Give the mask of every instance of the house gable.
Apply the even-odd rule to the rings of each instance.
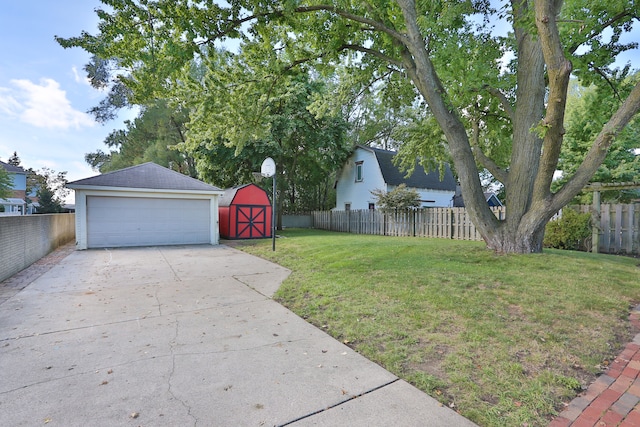
[[[422,206],[451,206],[456,184],[451,170],[447,165],[442,182],[438,170],[427,173],[420,164],[416,164],[415,170],[409,177],[392,163],[396,152],[369,147],[357,146],[347,162],[339,174],[336,185],[337,197],[336,209],[342,210],[348,207],[352,209],[367,209],[375,206],[376,198],[371,194],[372,190],[380,189],[386,191],[391,191],[399,185],[404,184],[408,187],[414,189],[419,193]],[[361,178],[359,181],[359,167],[361,172]]]
[[[13,181],[12,188],[14,192],[13,197],[18,198],[24,199],[26,195],[26,177],[27,173],[22,167],[16,166],[9,164],[0,161],[0,167],[6,170]]]
[[[367,209],[370,203],[375,203],[375,197],[371,194],[371,190],[378,189],[386,189],[386,185],[375,155],[372,151],[357,147],[347,161],[339,173],[336,185],[336,209],[340,210],[355,209]]]

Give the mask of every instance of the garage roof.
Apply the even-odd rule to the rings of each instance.
[[[188,191],[221,192],[221,189],[151,162],[143,164],[71,182],[67,184],[67,188],[78,189],[93,187],[106,187],[139,188],[158,190],[175,190]]]

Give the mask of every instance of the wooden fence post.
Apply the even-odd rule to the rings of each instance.
[[[601,209],[600,196],[600,191],[594,191],[593,194],[592,220],[592,253],[598,253],[599,239],[600,219],[601,215],[600,213]]]

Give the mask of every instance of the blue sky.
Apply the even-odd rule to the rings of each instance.
[[[58,171],[67,171],[69,181],[97,175],[84,161],[84,154],[104,148],[103,141],[112,129],[122,127],[122,120],[104,125],[97,124],[86,112],[104,97],[101,92],[92,88],[87,82],[82,67],[89,61],[89,55],[81,49],[64,49],[55,42],[54,35],[69,37],[79,35],[83,29],[95,34],[98,21],[94,9],[101,4],[98,0],[21,0],[3,2],[0,17],[0,160],[5,161],[16,151],[23,167],[38,169],[45,167]]]
[[[92,88],[87,82],[82,67],[89,61],[89,54],[78,48],[64,50],[55,42],[54,35],[69,37],[79,35],[82,29],[95,34],[98,20],[93,9],[101,5],[100,0],[19,0],[3,2],[0,17],[0,160],[5,161],[16,151],[21,159],[23,167],[37,169],[47,167],[57,171],[67,171],[69,180],[81,179],[98,174],[84,162],[84,154],[105,148],[103,141],[112,130],[123,126],[122,119],[133,117],[133,112],[125,112],[120,120],[104,125],[98,124],[85,112],[100,101],[105,94]],[[625,55],[622,62],[633,61],[636,68],[640,68],[640,52],[636,50]],[[628,39],[640,41],[640,26],[636,22],[634,34]]]

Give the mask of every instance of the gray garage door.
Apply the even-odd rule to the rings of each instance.
[[[210,243],[210,200],[114,197],[88,196],[87,201],[87,234],[89,248],[132,246],[145,246]]]

